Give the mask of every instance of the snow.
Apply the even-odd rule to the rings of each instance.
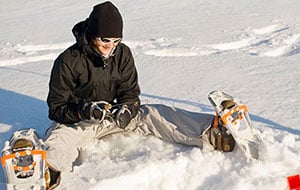
[[[267,147],[261,150],[259,160],[248,163],[238,149],[230,153],[212,152],[202,152],[199,148],[167,143],[152,137],[141,137],[134,134],[116,135],[94,142],[82,154],[73,172],[64,174],[60,189],[154,189],[162,190],[173,189],[177,190],[196,189],[287,189],[286,177],[300,172],[300,128],[299,124],[300,108],[299,98],[300,92],[300,0],[275,0],[271,1],[251,0],[232,0],[226,1],[192,0],[186,1],[172,0],[114,0],[124,17],[124,43],[128,44],[132,49],[139,74],[139,79],[142,92],[141,98],[143,103],[159,103],[183,108],[192,111],[214,113],[207,99],[207,95],[210,91],[218,89],[237,97],[247,104],[254,124],[261,132]],[[70,31],[73,25],[87,17],[93,6],[100,2],[95,0],[88,1],[62,0],[42,1],[38,0],[24,1],[19,0],[9,1],[1,0],[0,13],[1,21],[0,44],[0,149],[15,130],[30,127],[35,128],[41,137],[52,122],[47,118],[47,106],[45,101],[48,91],[48,83],[53,61],[59,53],[75,41]],[[0,189],[4,189],[4,172],[0,170]]]

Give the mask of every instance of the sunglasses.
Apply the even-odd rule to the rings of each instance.
[[[113,39],[107,38],[97,37],[98,40],[106,44],[107,43],[111,43],[115,44],[119,43],[122,39],[121,38]]]

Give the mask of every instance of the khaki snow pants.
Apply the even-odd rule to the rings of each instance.
[[[106,136],[118,133],[123,133],[134,132],[140,135],[145,136],[152,135],[166,141],[178,143],[203,148],[204,145],[211,148],[208,142],[201,137],[204,131],[210,127],[214,117],[214,115],[208,114],[191,112],[177,108],[169,107],[164,105],[157,104],[153,105],[142,105],[137,115],[124,130],[114,125],[104,126],[91,121],[82,121],[76,124],[68,125],[57,123],[53,123],[46,133],[46,139],[45,143],[47,147],[47,159],[49,164],[56,169],[62,171],[71,171],[73,163],[78,157],[80,152],[84,148],[95,139],[100,139]]]

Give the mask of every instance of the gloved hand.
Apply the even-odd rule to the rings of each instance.
[[[130,110],[129,110],[127,105],[123,105],[121,108],[116,111],[114,115],[115,115],[115,119],[116,123],[119,128],[125,129],[125,128],[129,123],[131,121],[132,117]]]
[[[110,105],[111,106],[108,102],[102,101],[98,101],[100,102],[88,102],[84,103],[81,107],[82,107],[80,111],[80,115],[82,120],[89,119],[93,119],[101,121],[99,122],[103,121],[104,118],[108,109],[110,109]]]

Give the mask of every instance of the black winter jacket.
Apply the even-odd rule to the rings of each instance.
[[[85,33],[87,25],[87,20],[76,24],[72,31],[76,39],[76,43],[64,51],[55,61],[52,69],[49,86],[49,91],[47,99],[47,103],[49,107],[49,118],[57,122],[68,124],[75,123],[80,121],[79,110],[83,102],[96,101],[104,100],[112,104],[127,104],[131,112],[133,118],[137,113],[140,103],[139,97],[140,93],[140,89],[138,83],[138,77],[132,54],[129,48],[125,44],[121,43],[115,48],[114,56],[104,60],[101,55],[88,45]]]

